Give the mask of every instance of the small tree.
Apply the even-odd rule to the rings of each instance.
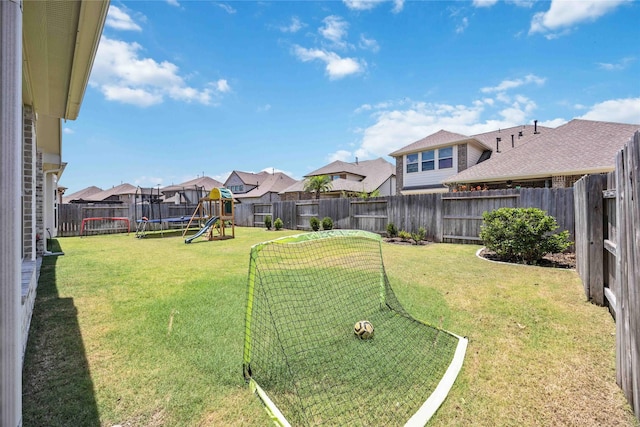
[[[264,224],[267,230],[270,230],[272,226],[272,219],[271,215],[267,215],[264,220]]]
[[[397,227],[394,225],[395,224],[391,222],[387,224],[387,233],[388,237],[396,237],[398,233]]]
[[[320,193],[328,191],[332,188],[332,183],[330,175],[319,175],[306,178],[304,182],[304,192],[315,193],[315,198],[318,199],[320,198]]]
[[[556,219],[537,208],[502,208],[489,212],[484,212],[483,217],[483,224],[481,228],[480,237],[488,249],[494,252],[503,259],[509,261],[522,261],[528,264],[536,263],[549,253],[559,253],[567,249],[571,244],[568,231],[552,234],[558,227]]]
[[[318,218],[316,217],[311,217],[310,220],[310,226],[313,231],[318,231],[320,227],[320,222]]]
[[[419,242],[425,240],[426,238],[426,231],[424,227],[420,227],[417,233],[412,233],[412,237],[416,244],[419,244]]]
[[[333,227],[333,222],[331,218],[329,217],[324,217],[322,220],[322,226],[323,230],[331,230]]]
[[[283,222],[280,218],[276,218],[276,219],[274,222],[274,227],[277,232],[283,228]]]

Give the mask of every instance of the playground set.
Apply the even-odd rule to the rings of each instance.
[[[234,201],[232,192],[225,188],[213,188],[207,196],[200,199],[198,205],[194,211],[183,233],[182,237],[184,238],[193,222],[196,221],[200,222],[204,221],[199,230],[193,235],[186,238],[184,243],[190,243],[204,234],[207,241],[230,239],[235,237]],[[226,226],[229,222],[231,229],[231,235],[227,235]]]
[[[204,236],[208,240],[217,240],[235,238],[234,207],[233,194],[227,188],[213,188],[208,194],[203,187],[197,187],[195,194],[199,195],[197,205],[191,216],[185,212],[194,204],[187,204],[188,200],[183,194],[181,199],[185,201],[185,206],[163,205],[159,187],[156,193],[154,189],[147,190],[139,188],[136,194],[136,210],[137,222],[136,237],[141,238],[146,237],[151,230],[158,231],[160,236],[171,231],[173,235],[177,228],[181,229],[185,243],[190,243],[199,237]],[[180,216],[162,215],[163,210],[166,213],[176,209],[186,214]],[[226,227],[229,223],[231,227],[231,235],[227,234]],[[189,232],[196,233],[185,238]]]

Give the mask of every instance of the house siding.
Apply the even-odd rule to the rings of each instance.
[[[458,173],[457,167],[458,165],[458,151],[454,145],[453,156],[453,167],[446,169],[437,169],[432,171],[408,173],[404,175],[403,188],[418,188],[422,186],[431,186],[441,184],[443,180]],[[406,158],[406,154],[402,159],[404,164]],[[437,158],[436,163],[437,165]]]
[[[397,185],[396,182],[396,178],[392,177],[391,177],[385,181],[378,189],[380,194],[380,196],[391,196],[396,194],[395,189]]]
[[[477,147],[472,146],[468,146],[467,155],[467,168],[472,167],[472,166],[477,164],[484,150],[480,149]]]
[[[248,184],[243,181],[237,174],[233,173],[229,177],[224,184],[226,188],[231,189],[238,186],[243,186],[243,191],[241,192],[232,190],[234,194],[243,194],[249,192],[257,186],[254,184]]]

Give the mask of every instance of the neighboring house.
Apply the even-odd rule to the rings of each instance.
[[[22,364],[37,286],[39,258],[46,253],[44,236],[57,236],[57,186],[66,165],[62,160],[62,121],[77,119],[108,10],[109,1],[0,1],[0,71],[0,153],[0,205],[2,209],[0,225],[3,235],[0,246],[0,426],[14,427],[22,425]]]
[[[183,204],[197,204],[201,198],[205,197],[213,188],[220,188],[224,187],[224,184],[214,179],[207,176],[203,176],[175,185],[171,185],[160,189],[164,199],[162,200],[166,203]]]
[[[270,176],[269,172],[263,171],[259,173],[254,173],[238,171],[233,170],[225,182],[224,187],[230,190],[235,196],[247,193],[262,184]]]
[[[133,203],[137,192],[139,188],[127,183],[122,184],[84,197],[73,202],[74,203],[83,203],[106,204],[123,204],[121,203],[129,204]]]
[[[347,196],[359,196],[363,194],[369,195],[377,191],[380,196],[396,195],[396,181],[395,168],[391,163],[381,158],[373,160],[359,161],[352,163],[341,161],[335,161],[306,175],[304,179],[314,176],[327,175],[331,177],[331,190],[321,193],[321,198],[335,198]],[[304,191],[305,180],[302,180],[294,184],[282,192],[283,200],[301,200],[314,198],[314,195]]]
[[[62,203],[65,204],[72,203],[76,201],[82,200],[85,198],[94,194],[104,191],[98,187],[94,186],[91,186],[73,193],[62,197]]]
[[[266,174],[268,175],[258,186],[247,192],[238,194],[234,193],[234,198],[241,203],[268,203],[281,201],[281,197],[279,193],[288,188],[297,182],[296,180],[281,172],[277,172],[273,174]]]
[[[480,163],[444,180],[444,184],[457,188],[483,187],[492,188],[519,187],[541,187],[562,188],[571,186],[584,175],[610,172],[614,170],[616,154],[633,135],[635,131],[640,130],[640,125],[593,121],[575,119],[557,128],[546,131],[509,151]]]
[[[481,134],[469,136],[441,130],[391,153],[396,162],[396,193],[411,194],[442,192],[446,192],[450,189],[443,184],[445,180],[490,158],[496,159],[515,148],[523,145],[532,138],[548,132],[551,128],[537,126],[537,122],[534,126],[526,125],[503,129]]]

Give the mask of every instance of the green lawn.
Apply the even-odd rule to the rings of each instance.
[[[271,425],[265,411],[243,381],[242,368],[245,298],[250,245],[296,232],[236,228],[236,239],[208,242],[200,239],[187,246],[180,237],[144,239],[124,235],[58,239],[65,256],[45,258],[25,362],[23,407],[25,426],[113,426],[254,426]],[[615,382],[615,325],[607,310],[587,303],[576,272],[527,266],[495,264],[475,257],[477,246],[436,244],[424,246],[383,245],[384,263],[397,296],[414,317],[470,338],[463,370],[448,397],[429,425],[438,426],[477,425],[481,426],[554,425],[596,426],[607,425],[639,426]]]

